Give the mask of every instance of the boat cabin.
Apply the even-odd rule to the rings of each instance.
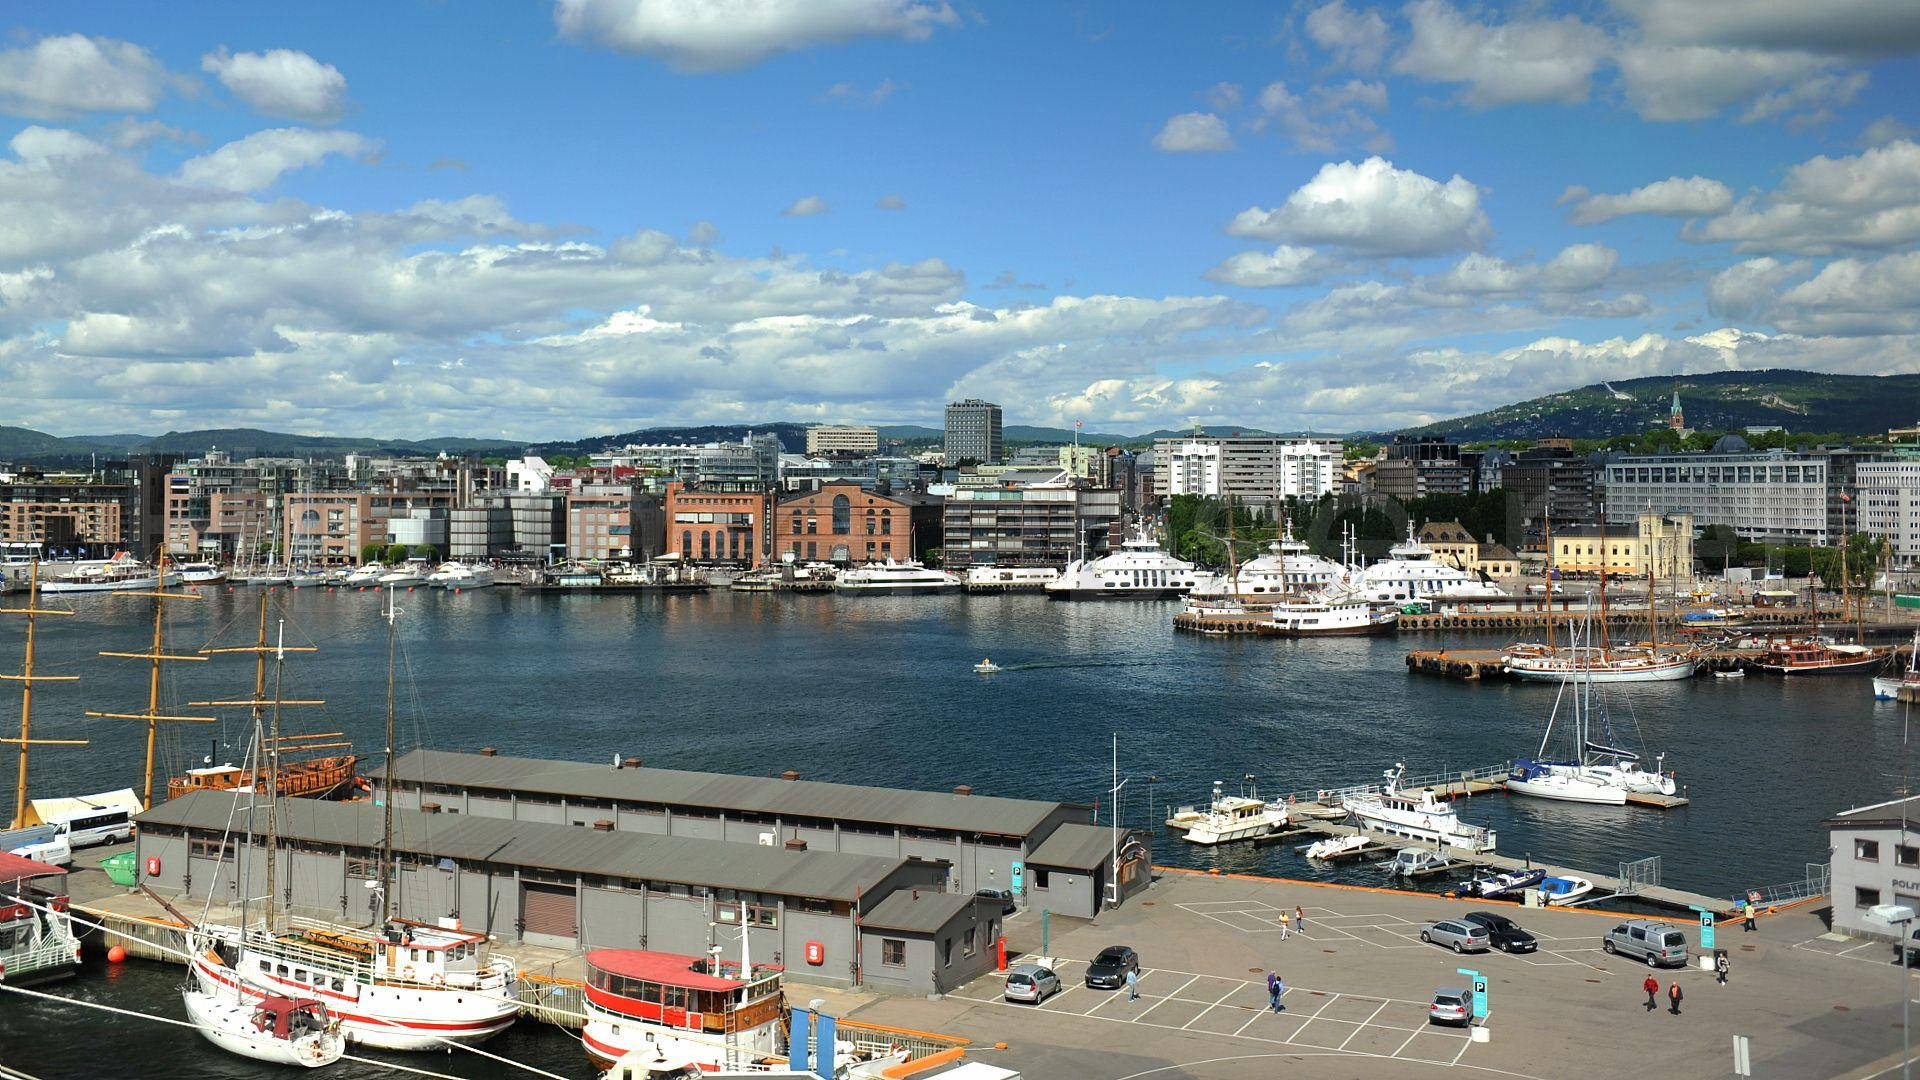
[[[755,964],[750,971],[743,971],[740,963],[643,950],[599,949],[587,953],[587,1000],[603,1011],[641,1023],[723,1035],[750,1032],[778,1021],[783,1001],[781,967]]]
[[[0,852],[0,972],[10,984],[62,976],[76,971],[79,963],[79,944],[71,929],[65,869],[4,852]]]
[[[290,998],[278,995],[269,995],[261,1000],[252,1020],[255,1029],[282,1041],[299,1038],[309,1033],[326,1030],[330,1022],[325,1006],[319,1000],[308,998]]]
[[[427,984],[436,987],[445,985],[462,986],[476,985],[483,973],[482,955],[486,939],[484,934],[462,930],[458,919],[442,919],[440,925],[421,923],[410,920],[392,919],[385,924],[374,962],[374,972],[377,979]]]

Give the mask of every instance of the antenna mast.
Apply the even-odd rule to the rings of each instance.
[[[86,716],[100,718],[144,720],[146,726],[143,802],[148,809],[153,806],[153,780],[156,743],[159,724],[168,722],[213,723],[216,718],[170,715],[160,713],[161,672],[163,662],[205,662],[209,657],[173,655],[164,652],[166,602],[178,599],[201,599],[200,594],[189,592],[170,592],[166,590],[167,563],[164,547],[158,556],[158,570],[155,591],[121,593],[128,596],[147,597],[154,600],[154,622],[150,648],[145,654],[103,650],[97,654],[103,657],[148,660],[150,664],[148,701],[145,712],[130,713],[87,711]]]

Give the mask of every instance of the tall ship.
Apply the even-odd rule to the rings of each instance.
[[[1897,700],[1904,689],[1911,700],[1920,700],[1920,631],[1916,631],[1904,671],[1900,670],[1896,664],[1892,664],[1886,673],[1875,676],[1873,680],[1874,696],[1876,700]],[[1892,659],[1897,662],[1897,652]]]
[[[1119,551],[1094,559],[1077,558],[1069,562],[1059,578],[1045,585],[1047,596],[1059,599],[1177,599],[1215,580],[1215,575],[1198,569],[1194,564],[1173,557],[1142,531],[1124,542]]]
[[[1606,640],[1607,601],[1605,572],[1601,574],[1599,585],[1599,624],[1590,628],[1584,643],[1571,640],[1562,648],[1553,642],[1553,622],[1547,621],[1548,642],[1511,645],[1502,660],[1507,672],[1522,680],[1565,683],[1578,680],[1600,683],[1677,681],[1692,678],[1698,669],[1698,655],[1690,649],[1661,649],[1652,565],[1648,566],[1646,612],[1649,640],[1643,645],[1615,646]]]
[[[1407,538],[1389,549],[1387,557],[1364,567],[1347,570],[1327,591],[1343,599],[1378,604],[1397,604],[1430,599],[1455,599],[1466,600],[1503,598],[1509,594],[1473,574],[1435,559],[1433,549],[1415,538],[1410,523]]]
[[[1452,805],[1436,797],[1430,788],[1410,794],[1400,790],[1405,770],[1404,763],[1384,772],[1386,782],[1381,792],[1350,796],[1343,801],[1343,806],[1363,830],[1395,838],[1438,845],[1478,853],[1489,853],[1495,850],[1497,838],[1494,830],[1462,822]]]
[[[1305,542],[1295,539],[1288,523],[1279,537],[1268,545],[1266,553],[1241,563],[1231,574],[1221,575],[1196,587],[1191,594],[1196,599],[1230,599],[1244,602],[1306,595],[1319,592],[1335,584],[1347,570],[1341,563],[1313,554]]]
[[[889,559],[883,562],[865,564],[841,572],[834,582],[835,591],[846,593],[884,594],[899,593],[939,593],[959,591],[963,585],[962,579],[956,575],[927,567],[915,560],[896,561]]]

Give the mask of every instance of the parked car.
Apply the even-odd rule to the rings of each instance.
[[[1684,967],[1688,961],[1688,948],[1685,934],[1674,926],[1650,920],[1630,920],[1614,927],[1603,938],[1602,947],[1605,952],[1643,961],[1650,967]]]
[[[1502,915],[1485,911],[1468,913],[1459,920],[1476,925],[1486,930],[1492,947],[1511,954],[1534,953],[1538,948],[1538,941],[1533,935]]]
[[[1017,904],[1011,891],[988,888],[977,890],[976,896],[989,899],[1002,901],[1002,913],[1009,915],[1016,913]]]
[[[1460,920],[1444,920],[1426,925],[1420,933],[1420,941],[1452,948],[1455,952],[1486,951],[1491,946],[1488,932],[1484,927]]]
[[[1429,1023],[1463,1026],[1470,1025],[1472,1018],[1472,991],[1464,988],[1442,988],[1437,990],[1429,1007]]]
[[[1133,948],[1122,945],[1114,945],[1103,949],[1089,965],[1085,974],[1085,983],[1089,988],[1104,989],[1116,989],[1125,985],[1126,974],[1130,971],[1137,973],[1140,969],[1139,959]]]
[[[1020,964],[1009,970],[1004,991],[1004,997],[1006,1001],[1038,1004],[1062,990],[1062,985],[1056,973],[1049,968],[1038,964]]]
[[[1910,935],[1905,947],[1903,956],[1900,948],[1896,947],[1896,962],[1901,962],[1908,966],[1920,967],[1920,929],[1916,929]]]

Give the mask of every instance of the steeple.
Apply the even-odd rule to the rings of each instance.
[[[1670,411],[1667,423],[1671,429],[1678,431],[1685,429],[1685,420],[1677,389],[1673,395]]]

